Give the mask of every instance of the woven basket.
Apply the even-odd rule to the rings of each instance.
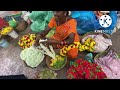
[[[47,56],[46,57],[46,63],[48,67],[52,70],[59,70],[63,68],[67,63],[67,57],[65,57],[65,64],[60,68],[56,69],[50,66],[50,61],[51,57]],[[59,52],[61,50],[57,49],[54,49],[54,50],[57,55],[60,55]]]
[[[82,40],[85,36],[90,35],[97,35],[102,34],[104,38],[110,39],[112,37],[108,34],[96,32],[91,32],[93,31],[89,32],[88,32],[81,37]]]
[[[5,35],[1,35],[0,33],[0,40],[4,39],[6,36]]]
[[[89,32],[85,34],[81,37],[81,41],[79,42],[82,42],[82,39],[87,36],[90,35],[98,35],[102,34],[104,38],[109,39],[111,39],[111,36],[108,34],[96,32],[90,31],[92,32]],[[111,47],[110,45],[107,49],[107,50],[111,48]],[[97,52],[91,52],[94,53],[99,53]]]
[[[51,57],[47,56],[46,57],[46,63],[48,67],[52,70],[59,70],[63,68],[67,63],[67,57],[65,57],[65,62],[63,66],[57,69],[54,68],[50,66],[50,61]]]
[[[28,25],[26,21],[22,20],[21,21],[17,23],[17,27],[15,29],[16,31],[21,32],[25,30],[26,29]]]
[[[104,56],[112,49],[110,45],[107,49],[107,50],[104,51],[98,54],[94,57],[94,60]]]

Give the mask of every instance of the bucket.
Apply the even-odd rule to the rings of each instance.
[[[6,48],[10,45],[9,44],[5,39],[1,39],[0,42],[0,46],[4,48]]]
[[[19,36],[18,35],[13,29],[10,33],[8,33],[9,36],[15,39]]]

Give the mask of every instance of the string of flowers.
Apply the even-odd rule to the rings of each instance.
[[[6,26],[8,27],[3,28],[0,32],[1,35],[6,35],[14,29],[10,26]]]
[[[60,55],[65,56],[66,56],[67,52],[71,49],[74,48],[78,48],[80,52],[87,50],[87,51],[92,52],[95,50],[96,41],[95,43],[94,39],[90,38],[87,38],[83,44],[82,44],[79,42],[75,42],[72,44],[68,46],[66,45],[61,49],[60,50]]]
[[[30,34],[22,36],[22,39],[21,37],[18,43],[21,47],[23,49],[30,48],[28,47],[32,46],[35,41],[36,37],[36,35],[34,34]]]

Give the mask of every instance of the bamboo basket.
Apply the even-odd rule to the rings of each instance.
[[[65,66],[67,63],[67,57],[65,57],[65,62],[63,66],[59,68],[57,69],[54,68],[50,66],[50,61],[51,57],[47,56],[46,57],[46,63],[48,67],[52,70],[59,70],[63,68],[64,66],[65,68]],[[59,50],[60,49],[54,49],[55,53],[58,55],[60,55]]]
[[[79,42],[82,42],[82,39],[87,36],[90,35],[98,35],[102,34],[104,38],[109,39],[111,39],[111,36],[108,34],[96,32],[90,31],[92,32],[89,32],[85,34],[82,36],[81,37],[81,41]],[[110,45],[106,50],[108,50],[112,47]],[[99,53],[97,52],[91,52],[94,53]]]
[[[59,70],[63,68],[63,66],[64,68],[67,63],[67,57],[65,57],[65,62],[62,67],[58,68],[57,69],[50,66],[50,61],[51,57],[47,56],[46,57],[46,63],[48,67],[52,70]]]
[[[17,27],[13,29],[15,30],[19,32],[20,32],[24,31],[27,27],[28,25],[26,21],[22,20],[21,21],[17,23]]]

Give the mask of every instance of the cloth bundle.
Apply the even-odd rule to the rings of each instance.
[[[107,76],[108,78],[113,79],[120,79],[120,71],[119,73],[120,65],[120,60],[117,55],[113,50],[110,50],[107,54],[107,55],[102,56],[98,58],[95,58],[94,62],[95,60],[95,64],[96,63],[101,66],[102,69]]]

